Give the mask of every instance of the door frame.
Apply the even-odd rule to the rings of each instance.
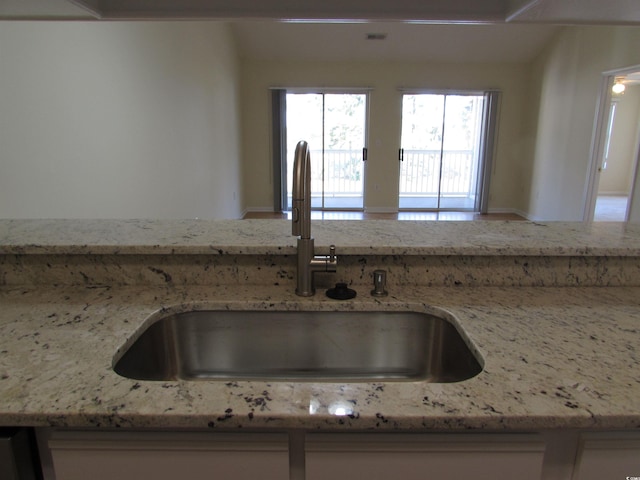
[[[606,146],[607,129],[610,119],[612,95],[612,87],[617,76],[621,76],[640,71],[640,65],[605,71],[602,75],[598,97],[591,144],[588,174],[584,197],[583,222],[593,222],[600,178],[602,160]],[[636,148],[636,152],[632,175],[632,182],[625,214],[624,222],[628,222],[636,184],[636,177],[640,155],[640,140]]]
[[[365,101],[364,138],[362,168],[362,201],[362,207],[357,208],[347,207],[337,207],[328,209],[324,207],[324,191],[322,192],[323,198],[323,207],[312,207],[312,210],[319,211],[329,210],[336,211],[364,211],[366,203],[367,161],[364,151],[368,149],[369,138],[370,108],[371,87],[271,87],[272,97],[272,172],[274,187],[274,211],[287,211],[288,206],[287,175],[287,163],[286,152],[287,140],[286,121],[287,117],[286,96],[290,94],[316,94],[321,95],[342,94],[365,95]]]
[[[413,88],[399,88],[403,100],[405,95],[410,95],[483,96],[483,103],[481,117],[481,128],[480,139],[477,152],[481,162],[478,168],[476,182],[476,200],[472,211],[484,214],[488,213],[488,207],[491,176],[494,170],[497,145],[498,126],[500,118],[500,110],[502,94],[499,89],[487,89],[483,90]],[[455,211],[460,210],[455,208],[438,208],[434,209],[430,208],[398,208],[398,211]],[[400,147],[399,152],[403,152],[402,139],[402,130],[404,118],[400,121]],[[398,170],[398,187],[400,182],[401,168],[401,163]],[[400,195],[399,189],[397,199],[399,205]],[[402,153],[399,153],[399,159],[402,160]]]

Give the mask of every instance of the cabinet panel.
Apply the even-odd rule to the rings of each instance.
[[[498,478],[517,478],[521,480],[539,480],[541,476],[545,444],[535,435],[427,435],[388,435],[376,437],[368,435],[354,435],[326,436],[320,435],[308,435],[306,464],[307,480],[368,478],[366,480],[395,480],[399,478],[406,480],[458,480],[462,478],[494,480]]]
[[[623,479],[627,478],[640,477],[640,435],[634,433],[630,434],[624,433],[605,433],[584,435],[581,442],[581,452],[578,459],[577,472],[573,479],[580,480]]]
[[[132,432],[114,433],[59,432],[53,435],[49,442],[55,472],[56,480],[84,480],[88,478],[95,480],[138,480],[149,477],[158,480],[182,478],[216,480],[237,480],[252,479],[285,480],[289,478],[288,446],[286,434],[266,434],[258,435],[232,434],[218,435],[194,433],[174,434],[161,433],[141,434]]]

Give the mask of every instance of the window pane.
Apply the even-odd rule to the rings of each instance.
[[[400,209],[456,209],[465,210],[474,209],[476,204],[479,164],[479,150],[482,128],[483,95],[474,95],[415,94],[417,95],[403,95],[402,146],[404,153],[400,168],[399,205]]]
[[[363,172],[362,149],[365,144],[366,94],[325,94],[325,140],[324,165],[325,169],[324,182],[324,208],[363,208]]]
[[[440,208],[453,209],[471,209],[475,208],[477,189],[478,155],[481,129],[482,96],[462,95],[448,95],[446,99],[445,120],[442,161],[441,166],[442,170],[440,188]]]
[[[287,164],[287,209],[291,209],[292,176],[295,148],[299,140],[306,140],[309,144],[311,160],[311,178],[312,208],[347,208],[362,209],[363,203],[364,177],[362,155],[362,150],[365,145],[366,111],[366,94],[286,94]]]
[[[307,141],[310,149],[312,180],[311,188],[313,196],[311,205],[316,206],[319,198],[321,201],[322,184],[323,102],[323,94],[287,94],[286,99],[287,165],[287,209],[291,210],[292,204],[291,194],[293,187],[293,167],[296,144],[301,140]]]
[[[440,160],[444,106],[444,95],[418,94],[418,95],[403,95],[402,133],[401,142],[404,153],[400,168],[399,207],[404,208],[427,209],[438,208],[438,203],[440,168]]]

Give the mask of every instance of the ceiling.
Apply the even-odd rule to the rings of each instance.
[[[0,19],[73,19],[84,18],[107,19],[172,19],[201,18],[226,20],[235,19],[277,19],[349,21],[393,20],[444,23],[456,22],[469,23],[547,23],[580,24],[602,23],[615,24],[640,24],[640,2],[636,0],[304,0],[65,0],[0,0]]]
[[[0,20],[87,20],[202,19],[232,21],[241,56],[251,58],[296,60],[371,61],[382,60],[446,62],[527,62],[534,58],[563,24],[595,24],[640,25],[640,0],[222,0],[0,0]],[[367,40],[367,34],[384,34],[385,40]]]
[[[380,61],[389,60],[411,62],[462,62],[466,63],[529,62],[536,56],[548,41],[561,27],[549,25],[460,25],[456,24],[442,25],[420,25],[395,22],[381,22],[352,24],[288,23],[268,21],[241,21],[233,24],[241,57],[267,60],[348,61]],[[385,40],[367,40],[368,34],[386,34]]]
[[[638,72],[634,72],[628,73],[624,75],[616,76],[616,79],[620,79],[622,83],[623,83],[627,86],[633,86],[640,85],[640,71],[636,71]]]
[[[91,19],[94,17],[85,9],[72,3],[68,0],[0,0],[0,19],[8,20],[17,19],[86,19]]]

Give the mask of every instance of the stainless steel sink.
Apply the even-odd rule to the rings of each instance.
[[[411,312],[326,312],[268,311],[194,311],[169,315],[151,324],[114,363],[114,371],[124,377],[142,380],[237,380],[341,382],[392,381],[458,382],[476,376],[482,369],[479,359],[471,350],[458,330],[445,319],[423,313]]]

